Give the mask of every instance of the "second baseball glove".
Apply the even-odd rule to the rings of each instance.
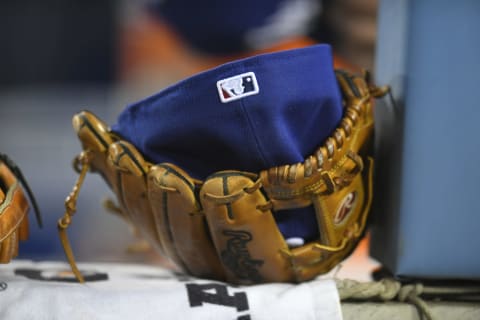
[[[34,198],[19,168],[5,154],[0,154],[0,263],[8,263],[12,259],[18,255],[19,245],[19,241],[27,240],[29,232],[28,218],[27,214],[29,210],[29,205],[22,188],[22,184],[29,195],[36,212],[39,225],[42,226],[41,218]]]

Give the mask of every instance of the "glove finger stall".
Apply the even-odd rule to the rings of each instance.
[[[116,195],[121,194],[120,176],[114,166],[113,167],[109,161],[108,156],[109,146],[117,140],[117,137],[110,133],[110,130],[108,126],[94,115],[87,111],[82,111],[74,116],[72,121],[74,129],[82,144],[83,150],[88,150],[90,158],[89,160],[92,171],[100,173],[106,182]],[[122,217],[128,221],[129,219],[128,215],[124,212],[123,213]],[[124,207],[123,199],[118,196],[121,207]]]
[[[147,174],[149,166],[131,144],[125,141],[119,141],[110,145],[109,150],[109,163],[117,173],[118,178],[117,187],[118,191],[117,195],[120,199],[120,203],[124,203],[124,210],[129,219],[135,226],[141,230],[143,235],[149,240],[152,245],[158,249],[161,253],[165,253],[164,247],[156,227],[157,225],[148,199],[147,180]]]
[[[160,164],[152,167],[148,175],[148,183],[149,197],[158,226],[159,233],[162,238],[166,253],[176,264],[191,274],[198,277],[223,279],[223,271],[209,234],[205,218],[195,193],[197,182],[190,178],[186,172],[171,164]]]

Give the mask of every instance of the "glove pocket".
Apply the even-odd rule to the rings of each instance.
[[[291,264],[288,256],[283,253],[289,249],[275,222],[268,201],[262,192],[256,175],[234,171],[223,171],[210,176],[204,184],[200,192],[200,198],[204,209],[211,235],[218,255],[225,270],[228,281],[236,283],[245,284],[268,282],[287,282],[295,280]]]
[[[166,253],[177,265],[192,275],[203,278],[224,279],[224,273],[217,255],[207,227],[206,220],[196,196],[197,186],[201,183],[193,179],[183,170],[172,164],[163,163],[153,166],[150,170],[148,176],[148,195],[154,215],[158,231]]]

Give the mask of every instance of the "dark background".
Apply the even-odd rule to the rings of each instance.
[[[1,1],[0,2],[0,152],[8,154],[21,168],[35,194],[44,219],[44,228],[40,231],[31,212],[30,229],[31,233],[29,241],[20,244],[20,259],[63,259],[63,252],[57,235],[56,222],[64,212],[63,203],[77,177],[71,167],[72,158],[81,151],[80,145],[72,129],[71,120],[74,114],[84,109],[92,110],[100,117],[110,122],[116,117],[113,110],[117,63],[117,48],[119,29],[119,9],[121,1],[66,0],[20,1]],[[130,234],[121,221],[104,213],[101,203],[103,197],[109,195],[109,191],[99,177],[92,175],[86,178],[85,188],[81,189],[77,215],[69,232],[71,236],[75,254],[82,259],[96,259],[103,256],[106,261],[117,254],[122,255]],[[118,250],[106,245],[113,241],[118,243]],[[126,236],[115,235],[119,232],[126,232]]]
[[[63,1],[59,0],[25,1],[1,0],[0,8],[0,86],[8,86],[45,83],[109,83],[115,78],[115,50],[116,28],[115,1],[73,0]]]

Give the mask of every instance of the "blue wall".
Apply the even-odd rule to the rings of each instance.
[[[373,229],[372,255],[382,261],[398,275],[426,277],[480,277],[480,258],[475,253],[480,247],[480,143],[478,130],[480,115],[480,89],[478,85],[480,78],[480,2],[473,0],[450,1],[440,0],[405,1],[383,0],[380,7],[378,44],[376,64],[376,79],[380,84],[391,83],[396,100],[396,107],[386,101],[378,106],[377,140],[378,152],[377,188],[375,210],[376,225]]]

